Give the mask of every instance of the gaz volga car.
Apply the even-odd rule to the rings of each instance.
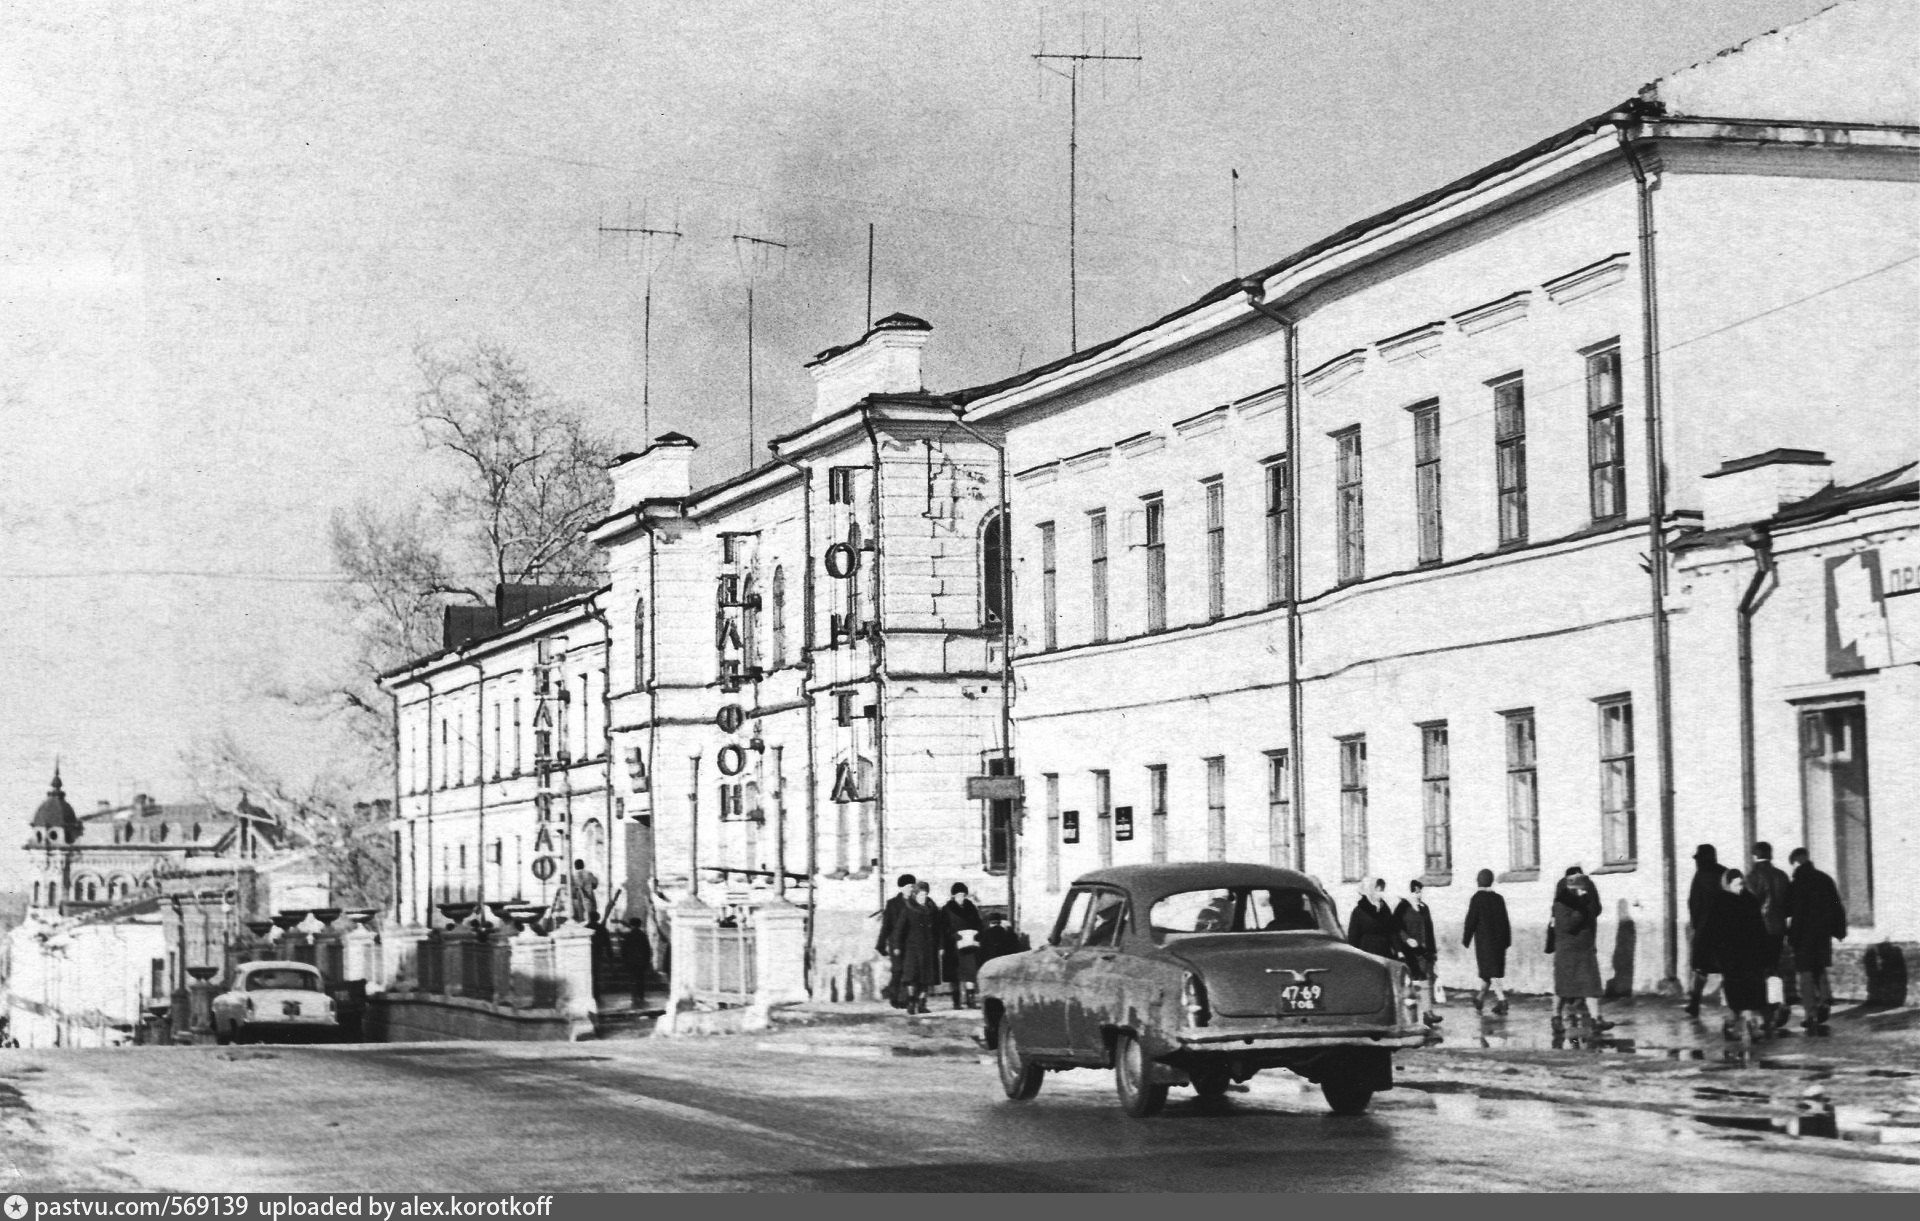
[[[1024,1102],[1038,1094],[1045,1071],[1073,1067],[1112,1067],[1122,1108],[1134,1118],[1160,1111],[1172,1086],[1190,1086],[1203,1098],[1216,1097],[1265,1068],[1285,1067],[1318,1084],[1335,1113],[1361,1113],[1377,1090],[1392,1088],[1392,1051],[1424,1045],[1427,1032],[1403,1019],[1404,967],[1345,944],[1333,904],[1317,882],[1299,872],[1262,865],[1211,862],[1112,867],[1084,875],[1073,883],[1046,945],[992,960],[980,969],[979,984],[987,1045],[994,1049],[1007,1096]]]
[[[290,961],[259,961],[239,965],[231,989],[215,998],[211,1005],[216,1043],[223,1044],[269,1039],[332,1040],[340,1030],[332,999],[326,992],[320,971],[312,965]]]

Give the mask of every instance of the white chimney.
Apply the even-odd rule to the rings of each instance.
[[[691,489],[691,460],[698,443],[682,434],[671,432],[659,437],[640,454],[625,454],[616,459],[610,469],[614,490],[613,511],[625,511],[647,500],[675,499],[689,496]]]
[[[1830,462],[1821,451],[1783,448],[1724,462],[1719,469],[1703,477],[1704,526],[1709,529],[1750,524],[1770,519],[1788,504],[1803,500],[1831,484]]]
[[[817,421],[847,408],[874,394],[917,393],[923,390],[921,355],[933,329],[926,321],[896,312],[878,321],[861,339],[847,346],[825,350],[806,366],[816,380],[816,404],[812,418]]]

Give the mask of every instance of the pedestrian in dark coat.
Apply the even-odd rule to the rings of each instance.
[[[1832,943],[1835,938],[1844,938],[1847,928],[1847,915],[1833,878],[1813,866],[1807,848],[1795,848],[1789,857],[1793,870],[1787,898],[1787,936],[1797,968],[1801,1001],[1807,1017],[1802,1025],[1811,1030],[1825,1024],[1830,1014],[1831,994],[1827,973],[1832,961]]]
[[[1395,907],[1394,916],[1402,957],[1408,966],[1413,993],[1408,1002],[1410,1008],[1418,1008],[1418,1000],[1424,1000],[1424,1012],[1417,1015],[1429,1025],[1438,1025],[1442,1019],[1434,1012],[1437,946],[1431,910],[1422,897],[1423,883],[1416,879],[1409,883],[1409,897],[1400,901]]]
[[[900,976],[901,962],[894,947],[898,940],[896,927],[916,881],[913,874],[901,874],[897,880],[897,893],[887,900],[880,914],[880,928],[876,943],[876,953],[889,962],[889,978],[883,994],[894,1008],[906,1008],[907,998],[901,987]]]
[[[620,946],[621,959],[633,981],[633,999],[636,1005],[643,1003],[653,966],[653,950],[645,928],[646,919],[644,912],[637,912],[626,923]]]
[[[1551,911],[1556,1007],[1553,1023],[1554,1035],[1564,1034],[1566,1017],[1579,1018],[1582,1001],[1596,1033],[1611,1028],[1615,1024],[1602,1019],[1601,1000],[1604,990],[1597,957],[1597,925],[1603,909],[1596,888],[1578,865],[1570,868],[1557,886]]]
[[[984,963],[998,957],[1021,952],[1020,937],[1007,925],[1005,914],[995,911],[988,919],[987,926],[980,936],[980,961]]]
[[[973,901],[965,883],[954,883],[951,888],[951,897],[942,910],[945,937],[943,979],[952,985],[954,1008],[972,1007],[976,1005],[975,994],[980,957],[979,936],[985,926],[978,907]]]
[[[1375,879],[1370,886],[1362,886],[1348,922],[1347,938],[1350,944],[1368,953],[1391,959],[1399,958],[1397,930],[1393,916],[1385,901],[1385,883],[1383,879]]]
[[[1700,844],[1693,855],[1696,871],[1689,890],[1688,911],[1691,929],[1689,941],[1691,976],[1689,998],[1685,1010],[1689,1017],[1697,1018],[1709,975],[1720,973],[1720,968],[1712,962],[1707,927],[1722,887],[1724,870],[1717,860],[1717,851],[1713,844]]]
[[[1772,863],[1773,851],[1770,842],[1755,842],[1752,854],[1753,862],[1746,876],[1747,890],[1760,904],[1769,939],[1769,963],[1768,976],[1782,979],[1782,992],[1778,1007],[1769,1014],[1770,1025],[1785,1025],[1791,1006],[1799,1002],[1790,956],[1786,951],[1787,895],[1790,884],[1789,876]]]
[[[928,882],[916,882],[903,905],[894,926],[894,943],[889,949],[900,958],[899,985],[908,995],[908,1013],[927,1013],[927,992],[940,982],[940,952],[944,937],[941,909],[931,900]]]
[[[1504,1016],[1509,1009],[1503,986],[1507,950],[1511,944],[1511,927],[1504,898],[1494,888],[1494,873],[1489,869],[1481,869],[1477,876],[1477,890],[1470,901],[1464,926],[1463,945],[1474,949],[1481,987],[1476,993],[1474,1002],[1476,1010],[1483,1010],[1489,991],[1495,998],[1494,1013]]]
[[[1722,976],[1724,1001],[1741,1038],[1750,1040],[1761,1035],[1762,1013],[1766,1006],[1766,984],[1768,965],[1768,937],[1759,900],[1747,892],[1743,875],[1737,870],[1725,870],[1722,892],[1717,896],[1707,925],[1708,949]]]

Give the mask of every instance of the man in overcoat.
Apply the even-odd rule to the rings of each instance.
[[[875,952],[889,962],[889,978],[884,995],[895,1008],[907,1008],[907,1001],[900,988],[901,955],[897,948],[896,926],[903,916],[905,906],[916,882],[913,874],[901,874],[897,880],[896,894],[887,900],[881,913],[880,927]]]
[[[1688,911],[1690,923],[1689,953],[1691,970],[1689,999],[1684,1010],[1690,1018],[1697,1018],[1709,976],[1721,972],[1713,962],[1707,928],[1722,888],[1725,870],[1717,860],[1717,850],[1713,844],[1700,844],[1692,856],[1697,868],[1688,895]]]
[[[1811,1031],[1827,1024],[1832,999],[1827,972],[1832,962],[1832,940],[1846,936],[1847,915],[1833,879],[1813,865],[1806,847],[1795,848],[1789,857],[1793,870],[1787,897],[1787,939],[1792,948],[1798,975],[1800,997],[1806,1016],[1803,1027]]]
[[[1785,1026],[1791,1007],[1799,1003],[1793,971],[1786,961],[1785,947],[1787,920],[1787,898],[1790,881],[1789,876],[1772,863],[1773,848],[1769,842],[1759,841],[1754,844],[1751,867],[1747,875],[1747,890],[1759,903],[1768,938],[1769,976],[1781,978],[1783,1003],[1769,1014],[1769,1023],[1775,1027]]]

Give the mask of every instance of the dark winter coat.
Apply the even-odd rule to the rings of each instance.
[[[971,899],[954,899],[947,902],[942,909],[944,932],[943,980],[950,983],[973,984],[977,982],[977,970],[981,959],[978,945],[962,947],[959,943],[961,931],[970,930],[977,934],[983,931],[985,926],[978,907]]]
[[[1474,948],[1479,978],[1491,980],[1504,978],[1507,951],[1511,944],[1511,927],[1504,897],[1492,889],[1479,889],[1470,900],[1464,928],[1463,945]]]
[[[1787,915],[1787,893],[1791,883],[1788,875],[1768,861],[1756,861],[1747,875],[1748,893],[1759,901],[1767,932],[1776,939],[1786,933]]]
[[[894,939],[889,951],[899,956],[898,985],[909,988],[930,988],[940,983],[940,952],[944,937],[944,922],[940,909],[930,899],[923,902],[904,901],[893,927]]]
[[[1833,879],[1810,864],[1802,864],[1793,874],[1787,897],[1788,941],[1792,946],[1796,968],[1803,972],[1829,969],[1832,961],[1832,940],[1844,937],[1847,929],[1847,916]]]
[[[1383,904],[1366,899],[1356,902],[1348,922],[1347,939],[1350,944],[1368,953],[1387,958],[1400,958],[1400,950],[1396,920]]]
[[[907,901],[904,895],[897,894],[887,900],[882,910],[880,930],[876,942],[876,952],[885,957],[895,952],[892,948],[896,941],[896,925],[900,918],[902,909]]]
[[[1689,959],[1693,971],[1706,974],[1719,973],[1721,969],[1712,959],[1708,929],[1718,894],[1723,893],[1724,867],[1716,863],[1697,866],[1689,891],[1688,910],[1691,927]]]
[[[1432,975],[1437,956],[1437,948],[1431,909],[1424,904],[1416,905],[1410,900],[1403,900],[1395,906],[1394,920],[1397,927],[1398,945],[1414,979],[1425,980]]]
[[[1020,937],[1006,924],[989,925],[980,935],[980,961],[984,963],[998,957],[1021,952]]]
[[[1551,914],[1554,937],[1554,988],[1556,996],[1563,998],[1601,997],[1604,991],[1597,958],[1597,927],[1600,911],[1598,896],[1589,883],[1584,886],[1571,885],[1569,879],[1558,886]]]
[[[1771,963],[1770,945],[1760,901],[1750,893],[1736,893],[1723,889],[1714,900],[1706,926],[1707,950],[1722,976],[1727,1006],[1736,1011],[1758,1011],[1766,1006],[1766,981]]]

